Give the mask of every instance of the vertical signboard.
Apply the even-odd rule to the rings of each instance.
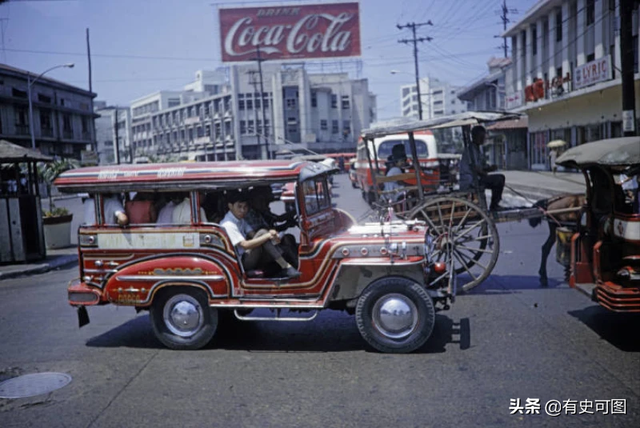
[[[222,62],[237,62],[255,60],[259,52],[261,58],[271,60],[288,60],[332,58],[361,56],[359,14],[358,3],[329,3],[322,4],[237,8],[220,8],[219,13]]]

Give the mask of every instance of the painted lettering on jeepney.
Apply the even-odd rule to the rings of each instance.
[[[124,177],[137,177],[139,173],[138,171],[123,171]]]
[[[158,170],[157,175],[158,178],[183,177],[186,171],[186,167],[178,167],[176,168],[163,168]]]
[[[119,293],[117,297],[116,302],[120,304],[135,304],[140,302],[141,300],[136,294],[130,293]]]
[[[99,172],[98,179],[111,180],[115,180],[120,172],[120,170],[116,169],[112,169],[114,170],[103,170]]]

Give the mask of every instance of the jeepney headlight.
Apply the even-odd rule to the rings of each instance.
[[[98,246],[97,239],[98,239],[97,234],[82,234],[80,235],[79,236],[79,245],[82,246],[96,247]]]

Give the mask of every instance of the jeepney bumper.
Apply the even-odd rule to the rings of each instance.
[[[100,299],[100,295],[96,290],[89,287],[78,279],[73,279],[68,286],[68,300],[70,305],[76,307],[79,325],[79,329],[90,322],[86,306],[93,306],[99,304]]]
[[[640,287],[625,287],[608,281],[604,282],[598,282],[593,292],[593,299],[606,308],[612,311],[621,312],[640,312]]]

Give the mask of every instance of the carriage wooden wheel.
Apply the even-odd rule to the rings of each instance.
[[[447,196],[425,200],[408,213],[407,218],[426,221],[434,243],[433,262],[445,262],[449,270],[454,269],[458,282],[458,291],[468,291],[482,282],[490,275],[497,261],[499,253],[499,236],[494,222],[485,211],[471,201],[459,197]]]

